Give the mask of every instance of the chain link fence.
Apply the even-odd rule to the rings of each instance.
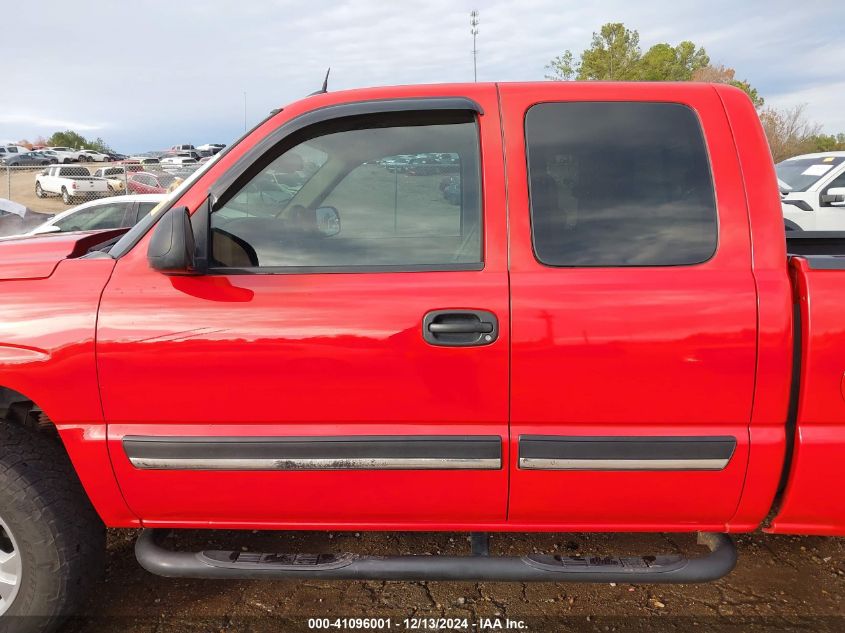
[[[206,160],[176,156],[130,158],[118,161],[98,162],[91,161],[61,162],[40,152],[29,152],[19,156],[5,157],[0,163],[0,238],[26,233],[53,219],[55,215],[86,204],[85,209],[102,204],[104,215],[110,202],[128,194],[166,194],[174,189]],[[91,220],[91,228],[99,228],[96,222]]]

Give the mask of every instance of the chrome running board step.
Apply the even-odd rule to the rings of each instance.
[[[726,534],[700,533],[697,542],[710,548],[710,554],[688,559],[680,555],[631,556],[561,556],[555,555],[487,556],[486,539],[473,535],[473,556],[407,555],[382,557],[353,554],[284,554],[230,551],[179,552],[166,549],[157,543],[160,530],[144,529],[137,540],[135,550],[138,561],[148,572],[167,577],[222,579],[269,579],[408,580],[593,582],[668,583],[697,583],[715,580],[728,574],[735,566],[737,555],[733,541]]]

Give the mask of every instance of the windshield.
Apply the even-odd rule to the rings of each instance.
[[[803,158],[786,160],[776,165],[777,177],[788,186],[791,191],[806,191],[838,165],[845,161],[845,157],[829,157],[818,158]]]

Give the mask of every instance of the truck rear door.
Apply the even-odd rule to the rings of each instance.
[[[737,157],[723,107],[714,89],[704,86],[680,90],[673,87],[562,83],[542,86],[500,86],[507,152],[512,314],[512,386],[509,520],[580,530],[722,529],[737,508],[746,468],[756,349],[756,291],[751,272],[748,223]]]
[[[98,356],[103,402],[115,472],[130,507],[148,524],[363,528],[444,527],[506,520],[509,332],[504,171],[496,90],[491,86],[472,88],[467,98],[454,99],[425,88],[402,95],[373,93],[362,103],[332,103],[335,94],[315,98],[323,104],[282,113],[244,143],[246,148],[263,143],[236,165],[225,155],[191,191],[215,198],[208,219],[201,204],[192,221],[210,223],[211,267],[207,275],[170,277],[148,268],[144,239],[120,259],[102,299],[98,332]],[[424,173],[411,174],[386,167],[398,155],[449,157]],[[196,194],[189,192],[181,203],[197,208]]]

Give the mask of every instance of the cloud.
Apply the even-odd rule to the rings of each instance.
[[[811,120],[822,123],[825,133],[834,133],[845,132],[845,107],[843,107],[843,99],[845,95],[845,80],[838,80],[810,86],[800,90],[776,94],[768,98],[766,104],[774,107],[781,108],[791,107],[802,104],[806,104],[805,114]]]
[[[263,0],[254,3],[225,0],[145,0],[142,11],[134,4],[94,0],[73,4],[58,0],[20,3],[3,17],[7,33],[38,33],[37,43],[22,54],[14,38],[0,39],[4,91],[0,96],[0,113],[14,113],[0,117],[0,136],[23,137],[81,122],[80,131],[108,128],[106,140],[118,149],[133,151],[166,147],[176,143],[226,142],[243,132],[245,91],[247,125],[252,125],[272,110],[318,89],[327,66],[333,67],[329,90],[377,85],[472,81],[470,9],[480,9],[478,76],[481,81],[542,80],[548,61],[568,48],[579,54],[604,22],[621,21],[640,32],[643,49],[662,41],[674,43],[687,39],[705,47],[713,60],[735,68],[739,77],[749,80],[772,105],[810,101],[809,113],[832,132],[845,129],[835,96],[844,94],[839,76],[845,63],[844,2],[771,0],[765,4],[710,0],[705,6],[694,0],[605,0],[597,4],[574,0],[423,0],[386,3],[382,0]],[[68,28],[84,28],[85,37],[74,37],[69,49]]]
[[[9,113],[0,113],[0,125],[4,124],[10,126],[15,125],[40,130],[70,129],[81,132],[100,130],[109,126],[108,124],[98,123],[89,123],[29,114]]]

